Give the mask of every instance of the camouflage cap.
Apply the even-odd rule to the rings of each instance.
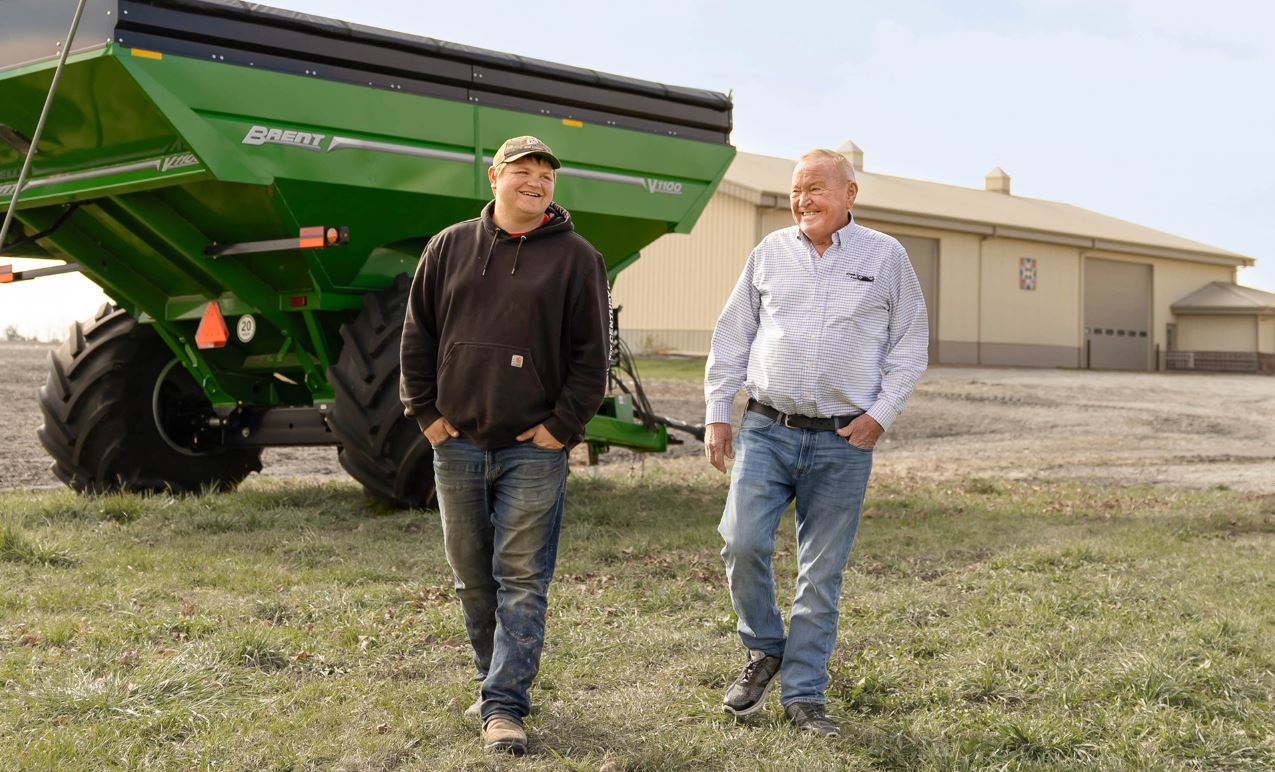
[[[562,166],[559,160],[550,148],[537,138],[527,135],[511,138],[505,141],[496,153],[493,160],[493,166],[498,166],[503,163],[511,162],[529,155],[538,155],[544,157],[554,169],[558,169]]]

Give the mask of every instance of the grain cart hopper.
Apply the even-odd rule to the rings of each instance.
[[[433,495],[431,449],[399,404],[397,353],[409,277],[430,234],[476,214],[491,194],[484,172],[501,141],[532,133],[552,146],[563,162],[555,197],[604,256],[612,278],[661,234],[689,232],[730,163],[731,101],[723,94],[657,84],[229,0],[87,0],[22,191],[16,190],[77,0],[7,0],[0,11],[0,212],[18,195],[13,224],[0,255],[59,259],[100,285],[115,302],[72,328],[38,397],[45,421],[39,433],[61,481],[80,491],[228,488],[259,468],[265,446],[334,445],[344,467],[373,496],[401,505],[425,505]],[[617,391],[587,428],[591,453],[615,445],[655,451],[665,447],[665,427]],[[0,281],[29,278],[47,270],[0,274]]]

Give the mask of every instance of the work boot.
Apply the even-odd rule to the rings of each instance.
[[[782,661],[782,657],[767,655],[762,651],[749,650],[749,660],[738,679],[733,683],[724,696],[722,707],[724,712],[739,716],[751,715],[762,707],[765,696],[774,677],[779,671]]]
[[[467,707],[463,713],[464,718],[476,719],[481,717],[481,713],[482,699],[479,696],[471,705]]]
[[[505,715],[497,714],[487,720],[483,729],[484,750],[491,752],[503,752],[518,756],[525,755],[527,748],[527,735],[519,722]]]
[[[809,702],[795,702],[785,706],[785,716],[803,732],[809,732],[828,737],[839,737],[839,727],[826,717],[824,705],[819,703]]]

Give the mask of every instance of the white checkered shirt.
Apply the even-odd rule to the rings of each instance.
[[[706,423],[730,421],[732,400],[741,384],[752,398],[787,414],[826,417],[866,412],[887,429],[902,410],[927,364],[928,330],[927,313],[920,286],[905,249],[895,238],[851,222],[833,234],[832,243],[821,258],[796,225],[771,233],[753,250],[715,328],[705,376]]]

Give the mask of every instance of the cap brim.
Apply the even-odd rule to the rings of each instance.
[[[537,150],[530,150],[524,152],[513,154],[504,158],[502,163],[508,163],[529,156],[538,156],[544,158],[555,169],[561,168],[561,163],[557,157],[549,153]]]

